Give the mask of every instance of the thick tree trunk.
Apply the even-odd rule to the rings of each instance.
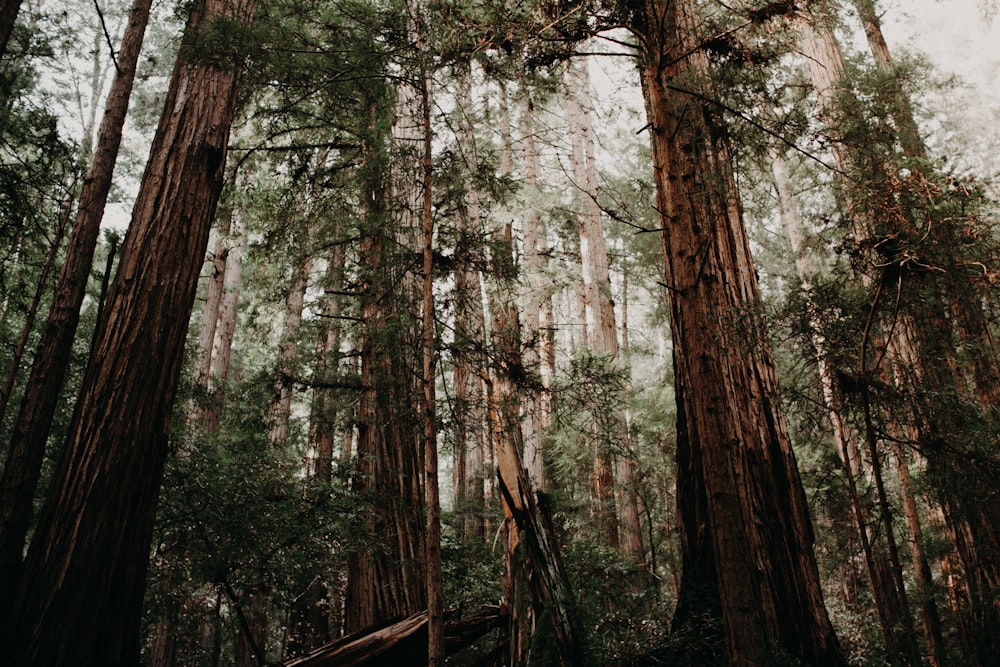
[[[118,73],[109,92],[91,164],[82,189],[65,261],[61,270],[44,330],[36,351],[18,416],[13,426],[3,477],[0,481],[0,583],[0,600],[12,601],[12,591],[8,589],[16,580],[32,510],[32,503],[39,478],[47,439],[67,369],[99,233],[100,223],[111,184],[138,58],[145,32],[152,0],[137,0],[132,6],[118,56]]]
[[[93,353],[84,378],[62,458],[58,465],[28,553],[15,604],[19,612],[6,629],[9,664],[66,664],[87,665],[136,664],[139,658],[141,610],[155,508],[166,455],[170,419],[183,357],[185,336],[223,176],[229,132],[235,109],[239,68],[188,62],[182,49],[172,76],[163,114],[150,153],[107,307],[97,326]],[[205,22],[223,19],[246,25],[254,12],[254,0],[209,1],[193,10],[188,25],[189,36]]]
[[[420,151],[423,144],[419,91],[402,82],[396,91],[392,165],[396,172],[387,172],[387,158],[378,101],[372,104],[372,124],[364,141],[365,158],[360,177],[364,194],[363,226],[360,253],[366,292],[362,301],[363,330],[361,356],[362,394],[358,410],[358,436],[354,489],[360,498],[375,505],[367,516],[366,529],[373,538],[387,541],[378,548],[358,551],[349,556],[345,627],[352,632],[426,609],[426,580],[423,566],[425,532],[422,440],[413,425],[421,423],[418,357],[421,349],[416,309],[420,293],[417,282],[420,217],[423,201],[419,184],[411,175],[420,169]],[[394,189],[386,191],[390,180]]]
[[[641,68],[652,137],[653,156],[671,312],[677,403],[678,501],[683,530],[683,577],[675,625],[704,628],[706,616],[721,623],[728,665],[769,665],[783,655],[815,666],[845,664],[825,608],[813,548],[813,534],[805,497],[781,410],[775,371],[768,342],[755,315],[759,293],[725,139],[725,131],[698,98],[709,65],[703,53],[692,48],[696,23],[694,3],[650,0],[631,19],[643,45]]]

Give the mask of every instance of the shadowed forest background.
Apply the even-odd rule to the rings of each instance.
[[[0,663],[15,665],[648,665],[979,666],[1000,665],[1000,360],[994,338],[998,328],[997,103],[973,84],[996,74],[995,55],[967,78],[937,69],[926,52],[887,42],[882,27],[907,3],[867,0],[602,0],[510,3],[478,0],[201,0],[179,3],[0,0]],[[951,2],[970,24],[993,25],[993,2]]]

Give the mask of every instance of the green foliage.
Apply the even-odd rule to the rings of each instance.
[[[348,496],[346,471],[340,471],[331,486],[299,475],[300,462],[288,451],[277,450],[268,443],[260,406],[266,404],[270,384],[256,378],[229,390],[221,424],[214,434],[195,428],[182,428],[175,432],[175,446],[167,465],[156,528],[147,622],[152,624],[170,612],[170,598],[187,608],[181,619],[186,623],[212,623],[211,615],[217,612],[212,601],[217,594],[227,601],[222,614],[233,615],[237,606],[247,607],[252,596],[264,596],[265,608],[273,606],[279,619],[315,577],[336,586],[345,553],[365,538],[353,532],[358,505]],[[195,656],[209,651],[195,636],[186,638],[182,648]]]
[[[661,584],[644,568],[627,558],[618,550],[601,546],[585,540],[575,539],[564,546],[564,558],[571,581],[577,596],[577,607],[581,615],[581,625],[587,629],[586,663],[592,665],[618,665],[645,664],[644,659],[650,648],[665,641],[669,633],[670,606],[661,594]]]

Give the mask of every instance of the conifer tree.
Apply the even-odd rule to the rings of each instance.
[[[181,367],[185,334],[223,176],[241,66],[239,53],[218,52],[213,60],[194,46],[197,38],[222,25],[241,26],[250,23],[255,6],[252,0],[229,3],[212,0],[192,10],[164,109],[125,240],[120,267],[107,299],[65,448],[36,528],[13,601],[17,614],[7,619],[3,631],[5,654],[13,665],[74,663],[84,665],[136,663],[139,657],[141,609],[155,508],[167,451],[168,430]]]

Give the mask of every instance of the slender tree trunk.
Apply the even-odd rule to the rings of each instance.
[[[541,358],[538,344],[540,333],[541,301],[546,297],[543,273],[543,249],[545,233],[539,211],[532,201],[524,212],[523,227],[523,275],[526,290],[522,297],[521,321],[520,326],[523,345],[523,363],[526,373],[533,377],[540,366]],[[533,485],[541,492],[549,487],[545,472],[542,423],[546,420],[540,415],[539,392],[537,387],[525,386],[520,389],[523,393],[523,414],[522,427],[524,440],[523,451],[524,462]],[[529,192],[535,195],[541,190],[541,171],[536,133],[535,112],[529,89],[522,84],[520,94],[520,109],[523,156],[524,181]]]
[[[274,381],[271,403],[268,413],[269,441],[274,448],[284,448],[289,437],[294,367],[298,353],[298,342],[306,294],[313,262],[311,251],[307,249],[306,255],[296,260],[292,271],[286,299],[283,325],[277,360],[277,376]],[[316,230],[310,229],[307,235],[306,247],[310,246]]]
[[[433,133],[431,123],[431,97],[424,8],[421,0],[417,0],[411,11],[417,48],[419,87],[419,100],[422,142],[420,153],[422,246],[422,377],[422,416],[424,459],[424,486],[426,506],[425,547],[427,596],[428,667],[442,667],[445,661],[443,588],[441,542],[441,516],[438,462],[435,385],[436,352],[434,282],[433,157],[432,149]]]
[[[997,484],[995,457],[980,466],[981,454],[973,454],[949,431],[955,424],[946,410],[940,410],[939,397],[960,399],[964,393],[945,303],[951,302],[951,309],[973,286],[949,284],[942,289],[925,276],[907,272],[892,253],[869,258],[869,263],[879,269],[873,313],[879,301],[879,286],[888,280],[899,294],[914,295],[899,317],[893,316],[890,339],[885,342],[892,384],[904,395],[915,397],[911,419],[921,451],[927,458],[928,478],[942,504],[951,537],[963,563],[971,613],[980,637],[994,638],[1000,635],[1000,615],[994,602],[1000,577],[1000,544],[993,526],[1000,518],[1000,507],[989,489]],[[900,215],[885,217],[859,210],[847,185],[844,196],[854,219],[855,235],[863,250],[866,243],[876,250],[884,239],[905,241],[912,236],[936,234],[940,247],[959,247],[945,223],[922,232],[904,205]],[[836,109],[830,95],[823,93],[844,79],[842,59],[832,34],[819,21],[810,33],[806,25],[802,42],[823,109],[832,114]],[[899,89],[891,90],[895,121],[905,155],[919,160],[925,152],[905,97]],[[976,334],[962,342],[978,360],[972,362],[974,382],[979,369],[985,369],[987,378],[996,359],[990,359],[992,343],[985,329],[967,325],[978,318],[972,314],[967,322],[956,316],[959,331],[976,329]],[[888,72],[893,66],[870,3],[858,2],[876,60]],[[991,663],[1000,655],[1000,644],[988,638],[980,644],[981,659]],[[877,192],[861,192],[861,197],[887,197],[891,206],[899,205],[894,197]],[[853,168],[847,148],[839,148],[838,159]],[[977,385],[981,400],[995,390],[995,382],[988,380],[986,393]],[[895,165],[876,165],[880,173],[890,173]],[[921,400],[921,395],[933,397],[931,401]],[[890,271],[898,271],[898,278],[892,278]]]
[[[573,173],[576,184],[577,215],[582,281],[582,300],[586,326],[585,346],[592,354],[614,361],[619,354],[614,311],[611,296],[609,266],[599,207],[591,112],[590,84],[586,61],[579,64],[570,64],[566,74],[568,115],[572,148]],[[623,423],[620,415],[609,415],[611,427],[593,423],[596,447],[592,477],[598,533],[609,546],[617,547],[620,543],[613,471],[615,464],[611,449],[612,442],[620,439]]]
[[[891,77],[891,89],[887,92],[891,97],[890,111],[897,131],[899,144],[908,158],[922,160],[926,159],[926,149],[914,117],[912,106],[895,78],[896,70],[889,48],[882,33],[880,20],[875,7],[875,0],[853,0],[866,35],[870,50],[877,65]]]
[[[620,456],[617,460],[617,472],[619,483],[620,516],[622,517],[623,537],[622,545],[625,553],[649,568],[651,572],[656,571],[650,567],[643,544],[639,497],[638,452],[632,433],[633,416],[632,405],[634,390],[630,377],[625,389],[624,438],[625,456]],[[630,356],[628,318],[629,293],[628,270],[623,271],[621,315],[621,355],[631,373],[632,366]]]
[[[229,239],[222,298],[219,308],[218,319],[212,344],[211,365],[207,386],[209,394],[208,406],[202,413],[206,430],[213,432],[218,428],[221,394],[229,380],[231,354],[235,334],[238,312],[238,306],[242,283],[243,259],[245,253],[243,223],[237,211],[234,210]]]
[[[520,401],[510,373],[518,373],[522,362],[517,311],[511,299],[499,295],[494,304],[492,332],[497,362],[490,380],[488,393],[500,491],[508,526],[505,553],[508,569],[505,590],[512,617],[511,648],[508,658],[511,665],[524,665],[530,661],[529,649],[532,630],[540,623],[543,610],[555,636],[561,666],[579,665],[582,658],[580,641],[582,637],[576,616],[575,600],[563,567],[554,530],[549,519],[537,505],[532,483],[520,455],[522,436],[518,414]],[[510,224],[503,231],[502,243],[494,242],[493,275],[499,282],[498,294],[511,293],[503,288],[515,278]],[[530,598],[530,608],[523,608],[526,598]]]
[[[12,586],[16,580],[32,511],[32,505],[41,470],[46,443],[65,377],[99,233],[100,224],[111,184],[138,58],[147,24],[151,0],[136,0],[132,6],[118,56],[118,71],[108,95],[95,150],[82,190],[65,261],[61,270],[44,330],[36,351],[19,413],[12,430],[3,477],[0,481],[0,583],[0,600],[13,600]]]
[[[0,389],[0,424],[3,421],[20,372],[24,353],[34,328],[42,301],[49,288],[49,277],[56,265],[60,248],[65,237],[72,210],[72,197],[68,197],[63,203],[46,256],[41,268],[33,297],[27,307],[23,324],[12,350],[10,366]],[[13,451],[15,456],[21,452]]]
[[[858,488],[863,475],[862,458],[858,449],[856,435],[848,431],[842,412],[837,380],[829,362],[830,352],[822,331],[822,323],[816,314],[812,300],[812,285],[815,275],[811,260],[804,246],[804,229],[791,188],[786,163],[780,150],[775,149],[771,151],[772,167],[782,220],[793,251],[800,280],[812,313],[810,317],[811,335],[824,402],[832,431],[833,445],[843,464],[853,514],[870,579],[873,598],[890,657],[911,661],[915,659],[915,644],[912,639],[912,624],[906,624],[910,612],[905,607],[905,597],[900,595],[901,581],[893,577],[892,554],[896,551],[893,545],[886,551],[880,544],[878,526],[882,525],[882,520],[877,518],[873,523],[873,509],[865,494]],[[884,491],[880,473],[875,480],[876,486]],[[885,537],[894,545],[892,536],[887,529]]]
[[[14,605],[20,612],[6,627],[9,664],[64,664],[87,665],[134,664],[139,661],[141,609],[157,498],[165,460],[171,413],[179,379],[186,333],[211,225],[222,184],[228,138],[236,103],[239,68],[188,62],[183,49],[173,72],[160,124],[153,143],[105,313],[97,325],[94,350],[84,378],[64,450],[31,543]],[[223,19],[245,26],[254,13],[254,0],[210,0],[191,11],[186,42],[203,23]]]
[[[342,334],[338,316],[341,311],[341,294],[344,290],[346,254],[344,244],[339,241],[342,231],[340,224],[336,224],[334,232],[335,242],[327,259],[327,268],[323,285],[325,292],[321,304],[322,324],[316,350],[317,366],[314,374],[321,383],[330,381],[334,372],[338,370]],[[337,413],[331,390],[325,387],[318,386],[313,389],[310,416],[309,446],[310,458],[308,466],[312,473],[326,484],[331,483],[333,476],[333,461],[337,428]]]
[[[196,386],[204,390],[208,389],[212,363],[213,345],[216,335],[222,301],[225,291],[224,281],[229,249],[227,244],[232,225],[232,206],[224,205],[219,212],[218,220],[215,226],[216,239],[208,262],[209,272],[205,295],[205,302],[202,308],[193,371]],[[197,413],[197,409],[191,409],[192,416]]]
[[[694,49],[695,3],[651,0],[642,4],[631,18],[633,31],[640,37],[643,86],[649,114],[655,175],[671,311],[677,403],[678,502],[682,524],[683,576],[674,625],[699,627],[709,634],[706,617],[720,622],[729,665],[770,665],[781,655],[816,666],[845,664],[825,608],[813,548],[813,533],[806,502],[780,405],[775,371],[768,343],[754,314],[759,294],[723,128],[700,101],[708,66],[704,52]]]
[[[478,190],[470,182],[459,210],[457,223],[459,238],[456,242],[456,262],[454,295],[455,321],[455,341],[453,381],[454,391],[453,410],[454,426],[456,506],[462,517],[462,534],[467,539],[485,539],[483,450],[487,446],[486,437],[483,388],[477,367],[481,367],[485,345],[485,326],[481,292],[480,270],[483,260],[484,237],[480,217],[481,210]],[[459,139],[466,174],[475,174],[478,167],[471,86],[471,63],[466,62],[457,67],[457,96],[460,132]]]

